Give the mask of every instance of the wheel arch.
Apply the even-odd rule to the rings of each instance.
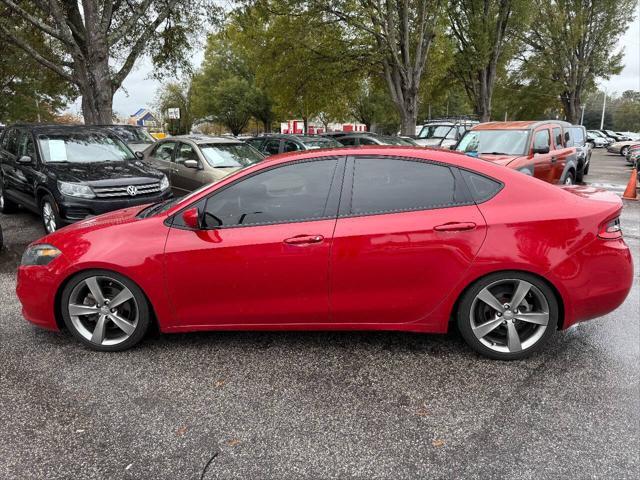
[[[562,330],[565,319],[565,307],[563,298],[558,288],[547,278],[535,272],[522,269],[506,269],[502,270],[497,270],[485,273],[470,281],[458,294],[450,312],[448,329],[451,330],[452,326],[455,325],[459,307],[462,299],[468,290],[480,281],[489,276],[498,273],[524,273],[535,277],[544,283],[550,288],[554,295],[558,304],[558,320],[557,329]]]
[[[143,294],[148,306],[151,317],[151,322],[154,328],[159,328],[158,318],[154,306],[147,293],[141,285],[127,274],[114,269],[104,268],[96,268],[88,267],[70,272],[59,285],[54,296],[54,316],[57,327],[61,330],[67,329],[62,316],[62,307],[61,302],[62,298],[62,294],[67,285],[77,276],[88,271],[92,271],[110,273],[115,273],[126,278],[137,286]]]

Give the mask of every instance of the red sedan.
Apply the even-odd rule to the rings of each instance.
[[[539,349],[557,330],[611,312],[625,300],[632,283],[632,258],[620,231],[621,200],[613,194],[586,187],[556,187],[504,167],[452,152],[400,147],[366,147],[280,155],[237,172],[182,199],[114,212],[69,226],[28,246],[19,269],[17,291],[27,320],[50,329],[67,328],[81,343],[101,351],[124,350],[141,341],[153,321],[165,333],[204,330],[392,330],[445,333],[456,323],[468,344],[482,354],[495,359],[519,359]]]

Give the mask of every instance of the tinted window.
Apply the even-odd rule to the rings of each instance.
[[[359,144],[362,145],[376,145],[376,142],[373,140],[369,138],[365,137],[361,137],[359,140]]]
[[[541,148],[550,147],[550,136],[549,132],[546,128],[545,130],[541,130],[536,132],[534,138],[534,148]]]
[[[389,159],[356,159],[353,186],[351,213],[357,215],[361,214],[424,209],[449,206],[455,203],[457,194],[455,178],[451,170],[444,166],[417,161]]]
[[[18,131],[15,129],[8,129],[3,138],[3,148],[8,152],[14,155],[17,155],[17,141]]]
[[[172,158],[172,154],[175,147],[175,142],[164,142],[157,147],[152,155],[154,159],[163,161],[170,162]]]
[[[481,175],[465,170],[460,170],[461,173],[466,182],[474,201],[478,203],[486,201],[492,197],[500,190],[502,185],[498,182]]]
[[[292,141],[288,140],[287,139],[284,143],[283,152],[288,152],[297,151],[301,149],[300,146],[296,143]]]
[[[265,144],[262,149],[262,151],[268,155],[272,155],[280,153],[279,152],[280,141],[277,139],[271,139],[273,140],[268,140]]]
[[[325,210],[337,160],[318,161],[299,163],[276,168],[257,174],[239,182],[216,194],[208,200],[205,210],[205,217],[208,227],[279,223],[285,223],[326,217]]]
[[[36,159],[36,155],[34,143],[31,134],[23,131],[19,137],[18,152],[18,157],[27,156],[31,157],[34,161]]]
[[[553,128],[553,132],[554,140],[556,148],[564,146],[563,145],[562,130],[559,128]]]
[[[339,139],[339,142],[343,145],[347,146],[351,146],[356,145],[357,141],[357,139],[353,137],[344,137]]]

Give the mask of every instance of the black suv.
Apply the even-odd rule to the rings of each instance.
[[[19,205],[42,215],[45,230],[49,233],[64,225],[92,216],[123,208],[161,201],[171,196],[168,180],[164,174],[144,164],[118,136],[104,128],[84,126],[28,125],[15,125],[6,128],[0,140],[0,210],[4,213],[9,213]]]

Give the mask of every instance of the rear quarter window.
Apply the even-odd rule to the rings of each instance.
[[[479,174],[477,174],[467,170],[460,170],[461,174],[465,181],[470,192],[471,196],[476,203],[482,203],[492,198],[501,190],[503,185],[499,182]]]

